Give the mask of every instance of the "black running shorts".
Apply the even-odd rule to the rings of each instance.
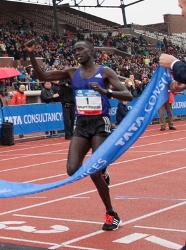
[[[108,136],[111,132],[111,125],[110,118],[107,116],[80,116],[82,117],[77,117],[75,121],[75,124],[73,136],[77,136],[82,137],[91,138],[94,136]]]

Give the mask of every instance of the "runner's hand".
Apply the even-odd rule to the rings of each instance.
[[[107,90],[102,88],[97,82],[91,82],[90,84],[92,89],[95,91],[96,91],[101,94],[106,94],[107,92]]]
[[[36,43],[34,39],[30,40],[29,41],[25,43],[25,46],[28,52],[33,52],[35,48],[35,45]]]

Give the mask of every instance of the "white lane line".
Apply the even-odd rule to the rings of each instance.
[[[162,228],[156,227],[142,226],[137,225],[133,227],[145,229],[155,230],[166,231],[177,232],[186,233],[186,230],[182,230],[169,228]]]
[[[178,207],[186,204],[186,202],[183,202],[172,206],[170,206],[166,208],[158,210],[148,214],[146,214],[142,216],[140,216],[136,218],[134,218],[130,220],[124,222],[120,225],[125,225],[141,220],[154,215],[167,211],[176,207]],[[99,231],[89,234],[79,237],[73,239],[62,243],[58,247],[56,246],[55,246],[49,249],[56,249],[60,247],[63,246],[64,246],[74,243],[83,239],[87,239],[88,238],[104,232],[103,230],[99,230]],[[154,243],[159,244],[157,241]],[[180,245],[175,244],[178,246]],[[176,249],[178,249],[177,247]],[[153,241],[153,238],[152,239]]]
[[[172,209],[182,206],[186,204],[186,200],[185,202],[183,202],[167,207],[166,207],[162,209],[157,210],[153,212],[151,212],[149,213],[138,217],[122,223],[121,225],[125,225],[135,222],[139,220],[145,219],[154,215],[156,215]]]
[[[132,183],[138,181],[147,179],[155,177],[162,175],[171,173],[185,169],[186,169],[186,166],[182,167],[166,171],[162,172],[161,172],[147,176],[142,177],[134,179],[119,183],[111,185],[108,186],[110,187],[114,187],[119,186],[125,184]]]
[[[145,136],[138,138],[140,139],[154,137],[160,136],[161,137],[163,135],[171,135],[171,132],[167,130],[168,131],[166,131],[162,133],[156,133],[152,135],[148,136],[150,135],[143,135]],[[186,130],[178,130],[174,132],[174,134],[176,133],[179,134],[177,133],[182,133],[186,131]]]
[[[128,160],[115,162],[111,164],[110,165],[110,166],[114,165],[118,165],[118,164],[130,162],[140,160],[149,158],[154,157],[156,157],[162,155],[173,153],[180,151],[185,151],[186,149],[185,147],[184,149],[178,150],[174,150],[161,153],[151,155],[137,158],[135,158]],[[26,168],[38,166],[42,165],[51,164],[58,162],[66,161],[68,159],[63,159],[59,160],[46,162],[35,164],[27,165],[20,167],[12,168],[8,169],[0,170],[0,174],[2,172],[5,172],[17,170]],[[32,181],[27,181],[30,182]]]
[[[51,151],[43,153],[42,151],[42,153],[32,154],[28,154],[21,156],[19,156],[11,158],[0,159],[0,163],[2,161],[6,161],[12,159],[13,161],[13,159],[29,157],[36,155],[38,156],[41,155],[48,153],[47,154],[57,153],[55,152],[59,153],[64,154],[63,151],[68,151],[68,149],[64,149],[64,150]],[[162,141],[151,143],[135,146],[129,147],[133,149],[140,147],[141,149],[141,147],[145,147],[156,144],[161,144],[165,143],[178,141],[181,140],[185,140],[186,138],[186,137],[184,137],[180,138],[173,139]],[[16,149],[16,151],[20,150],[24,150],[24,153],[27,148],[23,148],[25,149]],[[148,137],[148,138],[152,136],[142,136],[144,137],[142,138]],[[35,147],[31,147],[28,149],[33,148],[37,148],[37,146]],[[11,151],[11,150],[9,151],[3,151],[6,152],[10,153]],[[50,144],[53,145],[57,145],[55,144]],[[44,145],[43,145],[44,148],[46,146]],[[12,151],[15,152],[15,149]],[[1,154],[3,153],[1,150]],[[42,146],[38,146],[41,147],[42,147]],[[155,135],[151,135],[153,136]],[[179,151],[178,149],[177,151]]]
[[[186,198],[182,199],[184,198],[169,198],[159,197],[143,196],[123,196],[121,195],[115,198],[116,199],[126,200],[131,199],[135,199],[139,200],[138,199],[150,200],[154,200],[158,201],[156,200],[167,201],[186,201]]]
[[[129,244],[135,241],[139,240],[148,236],[149,236],[149,234],[135,233],[128,235],[124,237],[118,239],[112,242],[127,244]]]
[[[27,209],[44,205],[49,204],[60,201],[72,198],[78,196],[80,196],[91,193],[98,191],[96,189],[92,189],[94,190],[91,190],[83,192],[68,196],[52,200],[28,206],[20,208],[19,208],[12,210],[0,213],[0,216],[3,215],[18,212],[16,211],[21,211]],[[173,169],[173,170],[166,171],[151,175],[142,177],[140,178],[134,179],[127,181],[119,183],[112,185],[110,185],[110,188],[123,185],[126,184],[151,178],[165,174],[174,172],[185,169],[186,167],[185,165],[185,167]]]
[[[12,168],[1,170],[0,169],[0,173],[5,172],[17,170],[27,168],[38,166],[42,165],[51,164],[55,163],[60,162],[66,161],[68,159],[62,159],[60,160],[51,161],[47,162],[39,163],[28,165],[23,166],[19,167]]]
[[[20,242],[36,243],[38,244],[45,245],[53,245],[51,246],[56,245],[56,243],[46,242],[37,241],[24,239],[19,238],[15,238],[9,237],[0,236],[0,239],[12,240]]]
[[[163,155],[170,154],[178,152],[184,152],[186,149],[186,148],[182,148],[184,149],[172,150],[156,154],[154,154],[142,157],[130,159],[128,160],[117,162],[115,162],[109,165],[117,165],[122,163],[135,161],[145,159],[159,156]]]
[[[17,238],[7,237],[0,236],[0,239],[7,240],[22,242],[33,243],[44,245],[48,245],[53,247],[49,247],[48,249],[56,249],[60,247],[61,247],[61,245],[54,243],[48,242],[44,241],[46,242],[36,241],[30,240]],[[102,250],[100,249],[94,248],[90,248],[75,246],[63,245],[64,247],[69,248],[79,249],[90,250]]]
[[[57,245],[59,246],[55,246],[48,248],[51,249],[56,249],[62,246],[65,246],[81,240],[88,239],[86,238],[92,237],[99,234],[104,233],[106,232],[102,230],[98,230],[100,231],[95,232],[82,236],[79,237],[68,241],[64,242],[60,244]]]
[[[28,181],[24,182],[25,183],[30,183],[38,181],[43,180],[54,178],[58,177],[65,176],[68,174],[66,173],[63,174],[55,175],[42,178],[40,178]]]
[[[38,145],[30,146],[26,148],[27,147],[23,147],[22,143],[21,146],[21,148],[15,149],[15,146],[13,149],[4,150],[4,152],[2,149],[1,153],[6,153],[10,154],[10,152],[16,153],[15,152],[15,150],[18,151],[24,151],[28,149],[28,150],[33,149],[47,147],[49,146],[51,148],[53,146],[59,146],[63,145],[64,142],[60,142],[62,143],[56,143],[46,144]],[[67,149],[69,148],[65,149],[63,150],[69,150]]]
[[[120,162],[115,162],[111,164],[110,165],[110,166],[120,164],[122,163],[134,161],[144,159],[158,156],[167,154],[183,151],[185,151],[186,149],[185,147],[184,149],[176,150],[169,151],[160,153],[159,154],[155,154],[144,157],[137,158]],[[13,168],[1,170],[0,173],[3,172],[5,172],[17,170],[31,167],[40,165],[53,164],[51,163],[61,162],[66,160],[68,159],[63,159],[59,160],[53,161],[41,163],[29,165],[24,166],[20,167]],[[161,140],[161,142],[151,143],[143,145],[131,147],[134,148],[141,147],[150,145],[154,144],[158,144],[163,143]],[[182,138],[179,139],[185,139],[186,137]],[[176,141],[174,140],[168,140],[171,141]],[[52,153],[51,150],[50,153]],[[9,160],[8,157],[7,160]],[[163,141],[166,142],[168,141]],[[18,157],[21,158],[23,157]]]
[[[4,212],[0,213],[0,217],[2,215],[14,213],[20,211],[22,211],[26,209],[30,209],[34,207],[38,207],[40,206],[49,204],[64,200],[73,198],[77,196],[86,195],[84,194],[92,193],[98,191],[95,189],[93,190],[88,191],[80,193],[79,193],[72,195],[67,196],[56,199],[43,202],[37,204],[29,205],[31,206],[27,206],[20,208],[16,208],[18,209],[11,210]]]
[[[125,225],[141,220],[154,215],[167,211],[172,209],[186,204],[186,201],[178,204],[173,205],[166,208],[155,211],[148,214],[143,215],[124,222],[120,225]],[[88,238],[96,235],[99,234],[103,233],[105,231],[100,230],[99,231],[79,237],[73,239],[66,242],[64,242],[59,245],[60,244],[56,245],[56,244],[51,248],[49,249],[56,249],[62,246],[66,246],[70,244],[74,243],[83,239],[87,239]],[[78,222],[82,222],[79,220],[73,220],[57,218],[47,217],[38,217],[41,218],[48,219],[55,220],[53,219],[60,220]],[[13,216],[26,217],[24,216],[26,215],[16,215],[16,214]],[[37,216],[28,216],[28,217],[37,218]],[[153,243],[160,244],[157,241],[156,241]],[[154,239],[152,238],[151,237],[149,241],[151,241]],[[95,223],[93,222],[89,222],[88,220],[88,223]],[[174,249],[178,249],[179,248],[172,248]],[[81,221],[84,223],[85,223],[85,221]],[[176,247],[180,245],[178,245],[176,244]],[[163,244],[162,241],[161,244]],[[166,244],[168,244],[167,241]],[[27,214],[26,216],[27,217]]]
[[[7,214],[23,210],[47,204],[55,202],[66,199],[77,196],[77,195],[81,195],[93,192],[97,191],[96,190],[92,190],[80,194],[76,194],[72,196],[69,196],[58,199],[45,202],[37,204],[30,206],[25,207],[5,212],[0,214],[1,215]],[[148,217],[160,213],[186,204],[186,202],[183,202],[176,205],[171,206],[160,210],[155,211],[151,213],[144,215],[122,223],[122,225],[125,225]],[[103,233],[103,231],[101,230],[99,231],[92,233],[94,234],[89,234],[81,237],[81,238],[79,237],[70,241],[68,241],[62,244],[63,246],[68,244],[73,243],[82,239],[82,237],[86,238],[91,237],[97,234]],[[52,249],[56,249],[58,248],[55,244]],[[118,184],[116,185],[121,185],[124,183],[120,184],[122,183]],[[178,169],[174,170],[177,171],[177,170]],[[134,181],[136,180],[131,180]],[[169,170],[168,172],[170,172]],[[116,186],[115,184],[114,186]]]
[[[71,248],[83,250],[101,250],[103,249],[91,248],[90,248],[79,246],[64,245],[63,245],[63,247],[67,248]],[[62,246],[60,244],[59,246],[55,246],[55,248],[51,247],[47,249],[52,249],[50,250],[55,249],[56,249]]]
[[[174,249],[176,250],[181,249],[182,246],[178,244],[164,239],[154,236],[150,236],[144,239],[146,240],[156,244],[160,245],[169,249]]]
[[[11,157],[5,158],[0,160],[0,162],[11,160],[13,160],[17,159],[30,157],[35,156],[39,157],[45,155],[45,156],[48,155],[53,155],[55,153],[61,153],[62,155],[62,150],[59,150],[55,151],[51,151],[39,153],[27,154],[21,154],[21,156],[19,155],[15,157]]]
[[[136,145],[130,148],[136,148],[140,147],[141,148],[142,147],[149,146],[153,145],[166,143],[178,141],[185,140],[186,138],[186,137],[182,137],[178,138],[166,140],[159,141],[145,144],[140,145]],[[146,137],[148,138],[152,136],[143,136],[145,137],[141,138],[142,139]]]
[[[30,218],[43,219],[48,220],[63,221],[72,222],[79,223],[92,224],[101,225],[104,223],[102,222],[90,221],[82,220],[78,220],[63,218],[50,217],[42,216],[27,215],[23,214],[25,215],[21,214],[13,214],[13,216],[19,217]]]

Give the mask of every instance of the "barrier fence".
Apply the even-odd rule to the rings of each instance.
[[[63,130],[64,128],[63,116],[61,103],[53,103],[51,104],[31,104],[11,106],[6,106],[1,109],[0,115],[1,127],[0,125],[1,131],[2,129],[2,122],[9,122],[13,123],[14,127],[14,135],[27,134],[38,132],[50,131],[57,130]],[[2,131],[1,132],[0,134],[2,135]]]
[[[57,130],[63,130],[64,128],[63,115],[61,103],[54,103],[50,104],[31,104],[11,106],[7,106],[0,108],[0,139],[2,135],[2,123],[7,121],[13,123],[14,127],[14,135],[27,134],[41,132]],[[180,95],[175,95],[175,101],[172,106],[172,110],[173,116],[186,116],[186,95]],[[111,99],[110,102],[111,107],[110,112],[111,122],[114,123],[116,122],[116,115],[118,100],[114,99]],[[127,105],[130,111],[132,109],[138,98],[134,98],[132,102],[128,102]],[[154,119],[160,118],[159,117],[158,113],[155,113]],[[166,111],[164,116],[167,116]]]
[[[173,116],[185,116],[186,114],[186,95],[182,94],[177,94],[179,95],[175,95],[175,101],[172,105],[172,112]],[[118,100],[114,99],[112,99],[111,101],[110,99],[111,109],[110,113],[111,117],[111,122],[114,123],[116,122],[116,115]],[[134,98],[132,102],[128,102],[127,105],[130,111],[132,109],[136,102],[138,98]],[[158,119],[159,117],[158,111],[154,117],[154,119]],[[167,117],[167,113],[165,111],[165,117]]]

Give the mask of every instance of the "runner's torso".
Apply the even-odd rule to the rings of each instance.
[[[93,90],[90,85],[91,82],[96,82],[103,88],[105,88],[103,73],[104,67],[102,66],[101,65],[93,76],[87,79],[82,78],[80,74],[81,70],[81,67],[78,68],[73,77],[72,82],[72,83],[76,105],[76,115],[79,116],[88,116],[101,115],[105,115],[109,116],[109,112],[110,106],[109,99],[104,95],[99,94],[98,92]]]

